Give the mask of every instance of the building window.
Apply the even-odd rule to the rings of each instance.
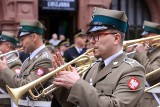
[[[140,34],[142,33],[142,28],[143,22],[144,20],[148,20],[149,22],[150,18],[149,11],[145,2],[145,0],[112,0],[111,9],[125,11],[127,15],[129,22],[129,27],[127,32],[126,37],[125,39],[127,40],[140,38]]]

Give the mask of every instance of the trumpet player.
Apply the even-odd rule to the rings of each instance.
[[[152,40],[154,41],[146,41],[147,43],[140,43],[134,48],[135,52],[136,52],[134,58],[136,60],[145,67],[146,71],[146,74],[151,72],[159,68],[160,68],[160,49],[159,44],[160,44],[159,40]],[[152,22],[146,21],[144,21],[143,28],[143,33],[141,34],[143,38],[159,35],[160,35],[160,24]],[[160,106],[160,101],[158,97],[159,97],[158,93],[157,95],[153,93],[148,93],[146,92],[141,102],[142,102],[140,106],[139,104],[139,107],[155,107]],[[160,75],[155,75],[153,76],[149,80],[145,80],[149,83],[146,84],[147,86],[148,87],[153,85],[159,82],[160,78]],[[152,45],[148,45],[148,43],[150,42],[152,42]]]
[[[0,36],[0,49],[1,55],[4,55],[5,53],[6,55],[5,56],[6,60],[8,60],[9,61],[10,59],[10,63],[7,63],[9,69],[10,68],[12,70],[11,72],[18,75],[20,72],[20,68],[22,64],[22,63],[18,57],[19,56],[15,52],[9,53],[11,54],[6,54],[7,53],[11,52],[11,51],[15,50],[18,40],[17,42],[16,37],[15,35],[11,33],[6,31],[2,31],[1,35]],[[5,84],[1,78],[0,91],[0,106],[5,107],[13,107],[12,103],[13,104],[12,102],[11,102],[9,97],[6,92],[7,92]],[[0,57],[1,60],[0,61],[0,69],[3,69],[3,63],[1,61],[3,58],[4,57]],[[14,59],[16,60],[13,60]]]
[[[48,68],[51,68],[52,66],[52,56],[47,48],[43,43],[42,36],[45,29],[44,27],[39,21],[35,20],[21,20],[20,23],[18,38],[21,46],[22,46],[25,53],[30,54],[30,55],[23,63],[20,70],[20,74],[18,76],[14,73],[9,70],[5,60],[1,60],[3,61],[3,66],[1,61],[0,65],[2,65],[2,66],[0,70],[1,79],[8,85],[13,88],[21,87],[22,86],[37,79],[41,77],[49,72]],[[48,101],[51,100],[51,95],[50,95],[43,97],[39,97],[35,102],[34,98],[28,97],[30,96],[28,92],[26,95],[22,96],[22,98],[18,103],[20,107],[26,107],[30,106],[35,107],[50,107],[50,103],[52,103]],[[37,96],[36,92],[40,92],[41,88],[42,88],[51,84],[52,81],[49,79],[48,81],[44,82],[35,88],[35,90],[32,90],[34,95],[35,93]],[[43,87],[40,86],[42,85]]]
[[[154,70],[159,68],[160,66],[159,52],[160,48],[159,46],[160,42],[159,37],[157,40],[156,37],[154,41],[154,39],[146,41],[142,43],[138,43],[133,47],[129,47],[129,49],[125,49],[128,51],[126,52],[130,52],[134,50],[135,51],[134,56],[133,58],[135,59],[143,65],[144,65],[146,69],[146,73],[148,73]],[[144,21],[143,28],[143,33],[141,34],[142,38],[150,37],[155,36],[160,34],[160,24],[147,21]]]
[[[143,94],[145,77],[145,71],[142,65],[140,65],[137,61],[128,58],[122,49],[123,40],[127,29],[127,17],[123,11],[112,10],[101,8],[95,8],[89,30],[87,31],[88,35],[89,42],[94,46],[94,57],[103,59],[101,61],[96,63],[84,74],[82,79],[78,74],[77,71],[73,66],[70,72],[65,70],[58,72],[54,80],[53,84],[59,88],[53,92],[54,93],[59,103],[64,107],[122,107],[135,107],[139,100]]]

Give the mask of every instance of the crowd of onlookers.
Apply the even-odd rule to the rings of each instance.
[[[49,44],[50,44],[54,47],[58,45],[59,43],[60,42],[65,39],[65,36],[63,34],[59,35],[59,39],[58,36],[55,32],[54,34],[53,32],[52,37],[49,41],[48,40]]]
[[[72,39],[74,39],[74,43],[72,45],[69,40],[70,39],[68,39],[64,36],[66,35],[60,34],[59,37],[57,33],[53,33],[52,36],[53,37],[49,40],[46,40],[44,41],[46,46],[47,46],[51,53],[54,54],[57,52],[60,52],[63,57],[64,53],[64,52],[70,48],[75,46],[75,42],[78,42],[78,44],[83,45],[82,47],[87,49],[92,48],[92,47],[87,40],[87,36],[84,34],[83,38],[85,39],[81,39],[82,37],[77,39],[77,37],[74,37],[76,35],[76,33],[73,37],[75,38]],[[82,41],[86,42],[83,44]]]
[[[58,50],[59,52],[60,46],[61,44],[67,40],[69,44],[69,42],[66,38],[65,35],[61,34],[58,36],[57,33],[53,33],[52,36],[52,37],[50,40],[46,40],[44,41],[46,46],[47,46],[51,53],[53,54],[57,52]],[[69,46],[69,45],[68,44],[68,46]]]

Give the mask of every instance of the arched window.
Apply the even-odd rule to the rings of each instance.
[[[145,2],[145,0],[112,0],[111,9],[125,11],[127,15],[129,22],[129,26],[128,31],[126,35],[126,39],[125,37],[126,40],[131,39],[141,38],[140,37],[140,33],[141,35],[143,22],[145,20],[150,20],[150,18],[149,11]]]

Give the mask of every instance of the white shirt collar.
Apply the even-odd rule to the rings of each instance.
[[[114,59],[118,56],[123,53],[123,50],[120,50],[120,51],[116,53],[108,58],[104,60],[105,66],[106,66]]]
[[[82,48],[77,48],[79,47],[75,46],[76,50],[80,53],[82,50]]]
[[[63,57],[64,53],[64,52],[60,51],[60,53]]]
[[[33,57],[37,55],[39,51],[40,52],[44,47],[45,49],[45,45],[43,45],[41,46],[35,50],[30,54],[30,60],[34,58]]]

